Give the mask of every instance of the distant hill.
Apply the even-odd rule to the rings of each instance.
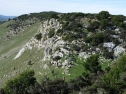
[[[11,19],[15,18],[17,16],[8,16],[0,15],[0,23],[2,21],[6,21],[10,18]]]

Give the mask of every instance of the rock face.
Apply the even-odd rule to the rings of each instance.
[[[115,44],[112,42],[107,42],[109,43],[104,43],[103,46],[104,47],[110,48],[111,49],[115,47]]]
[[[24,51],[28,49],[32,50],[32,42],[27,42],[29,43],[25,43],[27,44],[23,47],[22,48],[15,57],[14,59],[16,59],[20,57],[23,53]],[[34,43],[34,42],[33,41],[33,43]]]
[[[65,41],[59,40],[62,38],[58,37],[53,38],[55,37],[49,38],[48,39],[48,35],[49,29],[50,31],[53,27],[55,29],[55,33],[58,29],[62,28],[58,21],[55,19],[50,19],[52,20],[47,21],[49,20],[43,22],[38,30],[39,31],[37,32],[42,34],[42,37],[40,41],[36,40],[34,37],[27,43],[26,44],[19,52],[16,56],[15,59],[19,57],[26,49],[32,49],[32,47],[36,47],[40,49],[42,48],[46,48],[44,49],[45,59],[50,57],[49,54],[50,56],[50,52],[55,50],[57,46],[59,46],[65,43],[63,42]]]
[[[62,36],[58,36],[55,33],[54,36],[50,38],[49,38],[48,34],[50,30],[54,29],[54,34],[55,32],[56,33],[58,29],[62,29],[62,25],[55,19],[51,19],[49,20],[43,21],[38,30],[37,34],[41,33],[41,38],[42,39],[38,40],[34,37],[31,38],[27,44],[26,42],[26,45],[22,47],[22,48],[15,57],[14,59],[16,59],[20,57],[22,55],[24,51],[28,49],[32,50],[33,47],[39,48],[37,49],[39,50],[43,49],[44,57],[41,61],[51,60],[51,64],[57,66],[57,67],[62,66],[63,69],[64,67],[64,71],[63,74],[66,74],[71,75],[68,73],[68,69],[72,66],[70,62],[71,62],[69,57],[65,58],[67,59],[61,63],[61,60],[60,59],[66,55],[68,56],[70,53],[69,48],[70,50],[70,46],[66,44],[68,43],[63,40],[62,41]],[[43,68],[46,69],[48,68],[48,65],[44,65]],[[73,40],[72,44],[76,44],[77,42],[75,43]],[[80,43],[79,41],[78,43]]]
[[[105,43],[104,42],[103,47],[106,47],[108,50],[113,49],[114,53],[115,58],[116,57],[120,57],[118,56],[122,53],[125,53],[125,49],[119,45],[117,46],[112,42],[107,42],[109,43]]]
[[[117,58],[121,53],[125,53],[125,49],[120,46],[118,46],[114,48],[114,54]]]
[[[39,29],[38,28],[38,33],[41,33],[42,38],[40,39],[42,40],[38,40],[33,37],[28,43],[25,43],[27,44],[23,47],[22,48],[15,57],[14,59],[16,59],[20,57],[24,51],[28,49],[32,50],[33,47],[37,47],[40,51],[40,49],[44,49],[44,59],[43,57],[42,61],[51,60],[52,60],[53,63],[53,64],[57,65],[57,62],[60,62],[56,60],[59,60],[57,59],[63,57],[65,53],[66,54],[67,54],[70,52],[65,49],[64,48],[64,47],[66,43],[67,42],[63,41],[61,36],[58,36],[54,35],[53,37],[49,38],[48,37],[49,30],[54,29],[54,32],[57,32],[57,30],[62,28],[62,25],[55,19],[51,19],[49,20],[42,22],[42,23]],[[61,65],[66,66],[64,63]],[[44,69],[46,66],[45,64]],[[53,61],[54,58],[55,61]],[[60,65],[59,63],[58,65]]]
[[[25,50],[25,48],[22,48],[15,57],[14,59],[16,59],[20,57]]]

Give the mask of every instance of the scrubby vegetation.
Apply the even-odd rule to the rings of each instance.
[[[34,76],[34,71],[32,70],[27,70],[23,72],[17,77],[13,79],[8,81],[5,86],[5,87],[0,90],[0,94],[46,94],[63,94],[76,93],[79,91],[83,93],[92,93],[97,94],[98,92],[98,88],[102,88],[100,92],[108,94],[121,94],[125,92],[125,84],[126,86],[125,79],[125,75],[126,67],[125,69],[126,63],[126,55],[121,56],[119,60],[115,61],[113,66],[107,67],[106,66],[106,70],[102,70],[101,67],[99,60],[98,61],[99,55],[92,55],[91,57],[87,58],[85,62],[81,62],[84,64],[84,68],[82,69],[87,70],[79,76],[74,79],[72,79],[68,82],[65,81],[65,79],[60,79],[56,78],[55,80],[52,80],[46,76],[43,78],[41,83],[39,84]],[[109,70],[107,69],[110,68]]]
[[[37,34],[36,33],[35,38],[38,40],[40,40],[42,37],[41,33]]]

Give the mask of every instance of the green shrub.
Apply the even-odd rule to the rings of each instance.
[[[55,12],[53,13],[49,16],[49,19],[53,18],[58,19],[59,17],[57,13]]]
[[[103,33],[97,33],[89,37],[87,37],[83,40],[87,43],[92,43],[90,44],[95,46],[96,45],[100,45],[98,44],[103,43],[104,39],[104,37]]]
[[[88,26],[87,30],[90,32],[94,32],[96,28],[97,29],[98,29],[100,24],[98,21],[95,21],[91,23],[90,26]]]
[[[42,36],[42,34],[40,33],[38,34],[36,34],[35,37],[37,40],[41,40]]]
[[[121,56],[119,60],[114,63],[116,64],[112,66],[110,71],[108,73],[104,75],[102,79],[104,86],[110,90],[111,92],[115,92],[112,94],[121,94],[121,92],[122,92],[120,88],[121,88],[123,87],[121,86],[126,87],[126,81],[122,80],[124,81],[121,80],[126,78],[121,77],[125,74],[122,73],[125,73],[126,69],[126,55],[122,55],[124,56]]]
[[[64,33],[63,30],[64,29],[58,29],[56,33],[56,34],[60,36]]]
[[[11,80],[10,80],[7,82],[5,87],[4,88],[4,89],[6,93],[7,94],[13,94],[14,90],[17,90],[15,91],[20,92],[20,94],[23,93],[21,94],[26,94],[27,90],[27,89],[30,85],[34,85],[36,82],[36,78],[34,78],[34,71],[32,70],[27,70],[23,72],[16,78]]]
[[[107,59],[114,59],[114,55],[112,54],[114,54],[113,50],[112,52],[110,52],[106,49],[104,49],[103,52],[103,56]]]
[[[88,71],[97,73],[95,72],[100,71],[101,71],[101,66],[100,66],[98,58],[99,58],[99,55],[95,54],[97,55],[93,55],[86,59],[86,61],[84,63],[84,68]]]
[[[104,19],[100,21],[100,29],[105,28],[107,25],[108,27],[108,20]]]
[[[124,22],[123,24],[124,20],[124,16],[122,15],[116,15],[118,16],[114,16],[112,19],[113,24],[118,25],[116,26],[123,27],[124,26]]]
[[[110,15],[108,11],[100,11],[102,12],[98,12],[100,13],[96,15],[97,19],[100,20],[107,19]]]
[[[76,39],[76,35],[74,34],[68,34],[64,36],[63,39],[63,40],[71,42],[75,39]]]
[[[49,38],[53,37],[55,34],[55,29],[53,28],[51,29],[50,29],[48,34]]]

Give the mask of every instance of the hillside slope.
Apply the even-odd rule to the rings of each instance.
[[[113,63],[123,54],[125,54],[125,45],[126,25],[125,20],[126,22],[126,17],[121,15],[110,15],[107,11],[103,11],[98,14],[71,13],[59,13],[53,12],[35,13],[23,15],[16,18],[12,20],[6,22],[0,25],[0,87],[3,87],[8,80],[13,78],[17,76],[25,70],[35,70],[35,76],[38,82],[41,82],[41,79],[47,76],[51,79],[59,78],[60,79],[65,79],[67,83],[72,79],[74,79],[79,76],[83,73],[88,72],[84,66],[86,60],[90,57],[95,54],[99,54],[98,62],[100,67],[101,65],[101,70],[93,68],[90,63],[85,66],[89,66],[89,69],[92,68],[89,73],[95,73],[97,76],[95,80],[100,79],[98,75],[98,71],[106,71],[106,68],[113,67]],[[93,62],[90,59],[89,62]]]

